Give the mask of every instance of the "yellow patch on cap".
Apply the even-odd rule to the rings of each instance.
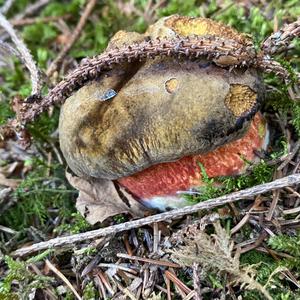
[[[250,42],[251,40],[245,35],[228,26],[212,20],[204,18],[193,18],[182,16],[175,15],[165,20],[165,26],[170,28],[180,35],[185,36],[193,35],[197,35],[201,36],[208,35],[219,36],[217,37],[232,39],[240,43],[245,44]]]
[[[178,80],[175,78],[171,78],[165,82],[165,88],[167,92],[171,94],[172,93],[173,93],[177,90],[178,86]]]
[[[231,110],[234,115],[238,117],[251,110],[255,105],[257,101],[257,94],[248,86],[240,84],[233,84],[230,86],[230,90],[225,99],[225,105]]]

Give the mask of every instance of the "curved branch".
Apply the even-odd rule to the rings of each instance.
[[[9,35],[14,43],[19,54],[19,55],[25,64],[30,73],[31,78],[32,90],[31,94],[36,95],[40,94],[41,87],[40,80],[39,71],[35,62],[29,50],[26,46],[22,39],[18,36],[12,26],[6,18],[0,13],[0,26],[2,26]]]
[[[74,92],[90,81],[95,79],[104,72],[111,70],[114,66],[135,61],[141,61],[150,58],[166,56],[185,57],[189,59],[194,59],[203,56],[215,61],[220,67],[236,66],[234,67],[252,65],[255,60],[255,52],[253,47],[249,45],[242,45],[232,40],[228,40],[212,36],[206,36],[204,37],[191,37],[186,38],[178,37],[172,40],[163,40],[157,39],[143,42],[110,50],[92,59],[85,60],[85,63],[77,68],[51,90],[48,95],[43,98],[41,102],[31,103],[24,103],[21,113],[20,119],[23,124],[33,121],[35,117],[52,105],[60,104]]]

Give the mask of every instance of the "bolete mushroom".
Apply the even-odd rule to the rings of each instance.
[[[102,75],[96,80],[84,86],[64,103],[61,111],[59,128],[61,149],[70,168],[80,177],[115,180],[147,205],[161,209],[185,205],[187,203],[175,192],[189,189],[201,185],[201,171],[198,163],[203,164],[209,176],[231,175],[241,173],[245,168],[245,160],[255,160],[254,150],[265,149],[267,142],[267,127],[262,115],[257,111],[263,96],[262,83],[256,70],[247,68],[232,69],[218,67],[219,61],[230,60],[229,56],[219,58],[212,61],[202,57],[193,60],[172,58],[168,57],[151,59],[141,62],[123,64]],[[175,15],[160,20],[150,27],[145,34],[120,31],[110,41],[107,49],[144,40],[166,37],[198,35],[211,35],[236,41],[243,44],[252,43],[249,38],[229,27],[208,19],[184,17]]]

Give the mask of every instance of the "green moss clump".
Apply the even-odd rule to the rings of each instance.
[[[17,203],[4,214],[1,219],[1,224],[21,231],[32,226],[45,230],[47,221],[52,216],[48,209],[55,210],[59,210],[60,217],[70,217],[75,209],[70,201],[70,194],[74,194],[74,190],[70,190],[64,179],[62,179],[61,166],[54,164],[48,167],[42,160],[33,160],[26,163],[28,168],[32,168],[32,170],[17,188],[13,195]],[[49,179],[49,169],[52,176]]]
[[[276,260],[264,253],[261,253],[255,250],[250,251],[246,254],[242,254],[240,260],[241,264],[255,266],[256,272],[256,280],[264,285],[269,283],[269,290],[274,299],[279,300],[287,299],[285,300],[299,299],[300,295],[295,286],[289,284],[286,278],[282,276],[280,270],[288,270],[294,272],[298,276],[300,269],[300,235],[299,231],[295,236],[291,236],[284,234],[279,235],[269,238],[268,245],[274,250],[290,255],[290,257]],[[245,299],[249,300],[256,299],[263,299],[254,291],[246,291],[244,294]]]
[[[283,252],[289,255],[291,257],[282,259],[279,264],[286,267],[290,270],[294,270],[298,272],[299,274],[300,270],[300,234],[299,232],[294,236],[290,236],[286,234],[283,234],[272,237],[268,240],[268,243],[271,248],[277,251]]]
[[[28,266],[30,263],[18,260],[15,260],[9,256],[5,256],[5,262],[8,268],[6,275],[2,281],[0,281],[0,298],[4,300],[21,299],[30,299],[29,295],[36,289],[51,288],[51,283],[53,283],[53,279],[47,276],[39,275],[32,272]]]

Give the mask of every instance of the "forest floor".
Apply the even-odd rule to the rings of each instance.
[[[299,185],[284,185],[275,189],[273,183],[288,176],[297,176],[300,169],[300,106],[298,90],[284,84],[272,74],[264,75],[266,98],[261,108],[271,128],[271,144],[259,163],[250,167],[247,174],[223,179],[224,189],[216,188],[213,179],[206,178],[206,186],[199,197],[194,197],[193,202],[199,203],[234,192],[250,188],[250,194],[243,201],[229,201],[225,205],[199,211],[169,220],[158,219],[117,233],[113,230],[104,236],[95,234],[92,238],[84,238],[90,231],[131,222],[132,218],[125,214],[112,217],[101,224],[90,225],[75,207],[77,193],[68,182],[65,175],[66,164],[59,148],[58,127],[59,107],[52,108],[28,127],[33,143],[26,151],[14,140],[0,140],[0,299],[226,299],[276,299],[285,300],[300,299],[300,190]],[[0,0],[0,10],[14,28],[30,51],[47,86],[53,86],[71,70],[78,66],[83,58],[101,53],[106,47],[111,37],[119,30],[143,32],[160,17],[176,14],[187,16],[212,18],[251,36],[257,48],[270,34],[276,31],[284,24],[294,22],[300,15],[300,5],[298,0],[276,1],[233,1],[161,0],[111,1],[71,0],[67,1],[45,0],[31,1],[27,0],[9,1]],[[13,55],[14,45],[6,31],[0,28],[0,126],[14,116],[12,101],[17,97],[24,99],[30,95],[32,82],[24,64],[19,58]],[[292,73],[300,71],[300,42],[295,40],[291,43],[289,50],[276,56],[276,60],[286,67]],[[24,255],[17,251],[25,247],[56,238],[71,236],[82,233],[76,241],[68,240],[55,247],[45,246],[38,252],[33,250]],[[260,192],[254,192],[256,185],[270,184]],[[51,63],[61,54],[61,61],[52,69]],[[88,5],[92,7],[81,24],[83,13]],[[63,51],[65,45],[70,48]]]

